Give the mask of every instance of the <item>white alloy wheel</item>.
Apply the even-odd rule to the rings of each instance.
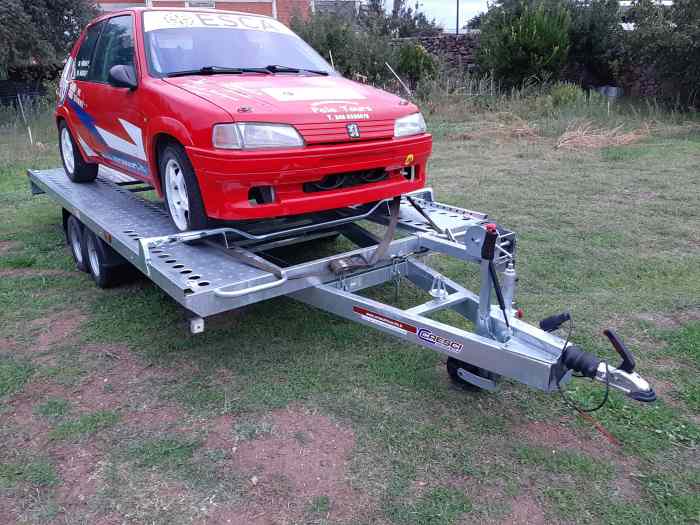
[[[73,143],[68,128],[64,126],[61,131],[61,150],[64,162],[65,167],[69,174],[73,175],[75,171],[75,163]]]
[[[170,158],[165,166],[165,190],[167,202],[171,216],[177,228],[181,231],[187,231],[189,228],[189,202],[187,189],[184,174],[177,160]]]

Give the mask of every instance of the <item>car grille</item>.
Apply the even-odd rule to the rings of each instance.
[[[359,121],[328,122],[297,125],[296,127],[303,137],[307,144],[320,144],[337,143],[355,141],[363,141],[393,138],[394,128],[394,120],[381,120]],[[360,130],[360,137],[356,139],[351,139],[348,132],[347,125],[352,123],[357,124]]]

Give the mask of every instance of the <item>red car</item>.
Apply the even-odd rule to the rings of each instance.
[[[334,209],[386,199],[424,187],[432,140],[417,106],[395,95],[342,78],[321,56],[280,22],[267,17],[233,12],[177,9],[130,9],[98,17],[85,30],[69,56],[60,81],[56,114],[61,155],[67,176],[74,182],[93,182],[101,163],[152,185],[165,200],[173,221],[180,231],[207,228],[212,222],[270,218]]]

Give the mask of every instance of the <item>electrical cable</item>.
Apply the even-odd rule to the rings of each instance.
[[[565,391],[561,387],[561,377],[557,382],[557,388],[564,403],[578,412],[588,414],[596,411],[602,408],[609,401],[610,383],[610,375],[607,361],[602,361],[605,364],[606,376],[605,386],[606,384],[605,394],[601,402],[596,406],[592,408],[584,407],[576,403],[573,399],[566,395]],[[569,321],[569,329],[562,350],[563,353],[569,344],[574,328],[573,316],[570,316]],[[572,377],[584,377],[583,375],[573,374],[572,372]]]

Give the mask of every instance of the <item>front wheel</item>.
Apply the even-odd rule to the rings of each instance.
[[[59,148],[64,169],[67,175],[72,182],[79,183],[90,182],[94,181],[98,173],[98,164],[86,162],[77,146],[69,129],[65,121],[59,122]]]
[[[206,216],[197,180],[190,162],[184,149],[179,144],[170,144],[164,149],[160,158],[159,167],[163,190],[168,211],[173,222],[178,230],[182,231],[207,229],[209,221]]]

